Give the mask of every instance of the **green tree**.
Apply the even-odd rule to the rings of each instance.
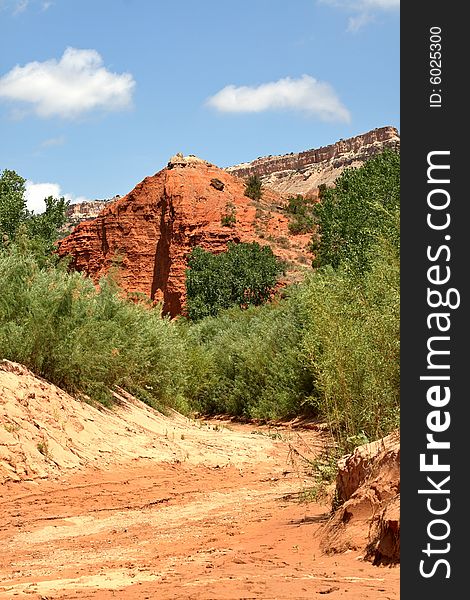
[[[6,244],[14,239],[21,224],[27,218],[28,213],[24,196],[25,188],[25,179],[12,170],[5,169],[0,176],[0,247]]]
[[[188,261],[188,267],[186,275],[187,308],[189,319],[196,320],[210,315],[215,316],[220,310],[236,305],[243,307],[262,304],[270,297],[282,267],[269,246],[260,246],[257,242],[236,244],[229,243],[227,251],[216,255],[197,247],[193,249]]]
[[[31,215],[26,223],[29,236],[38,251],[43,254],[50,255],[54,249],[54,245],[60,234],[60,230],[66,222],[67,218],[66,213],[69,203],[64,197],[58,199],[51,196],[45,198],[46,209],[43,213],[36,215]]]
[[[313,215],[314,204],[312,200],[299,194],[297,196],[289,198],[286,209],[290,217],[288,228],[291,233],[298,234],[312,232],[314,227],[314,213]]]
[[[27,209],[25,195],[25,180],[14,171],[5,169],[0,176],[0,248],[16,241],[21,241],[21,245],[34,253],[36,257],[42,260],[46,257],[50,256],[54,248],[54,244],[60,235],[60,230],[66,221],[66,213],[69,203],[62,197],[58,199],[50,196],[44,200],[46,207],[43,213],[35,214]]]
[[[329,264],[336,268],[345,261],[353,270],[363,274],[370,266],[370,248],[379,240],[387,239],[394,247],[399,248],[400,169],[400,158],[398,153],[387,150],[368,161],[358,169],[346,169],[336,181],[335,187],[322,189],[321,202],[316,205],[315,212],[319,227],[319,236],[313,240],[312,248],[316,255],[314,266],[321,266]]]
[[[260,200],[262,196],[262,183],[260,177],[256,175],[248,176],[245,187],[244,195],[254,200]]]

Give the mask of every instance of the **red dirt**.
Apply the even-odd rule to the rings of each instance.
[[[299,491],[310,482],[288,460],[290,442],[276,438],[274,445],[275,464],[259,463],[220,467],[136,460],[103,469],[89,469],[54,480],[3,484],[0,499],[0,598],[70,598],[183,599],[314,598],[323,594],[333,599],[370,600],[399,598],[399,567],[374,567],[353,552],[331,556],[321,554],[318,538],[319,529],[329,515],[327,504],[299,503]],[[312,446],[319,441],[319,431],[295,433]],[[247,424],[237,428],[246,432],[257,429]]]
[[[258,598],[273,599],[305,599],[325,595],[332,599],[367,600],[394,600],[399,598],[399,567],[378,567],[363,559],[358,550],[328,556],[321,551],[320,540],[330,514],[329,503],[300,502],[302,491],[314,485],[305,461],[319,455],[329,440],[321,427],[294,422],[277,427],[212,420],[191,420],[175,413],[164,416],[123,392],[114,410],[100,409],[78,401],[19,365],[2,360],[0,370],[0,599],[96,599],[163,600],[186,599],[214,600]]]

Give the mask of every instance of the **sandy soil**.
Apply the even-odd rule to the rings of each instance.
[[[56,400],[45,382],[16,367],[0,379],[0,398],[8,408],[3,414],[3,483],[0,489],[0,599],[27,598],[40,599],[195,599],[214,600],[263,598],[268,599],[347,598],[351,600],[394,600],[399,598],[399,567],[374,567],[355,552],[325,556],[319,549],[320,530],[329,516],[329,503],[301,502],[302,491],[313,484],[298,453],[311,458],[324,448],[325,436],[321,429],[299,427],[292,424],[276,428],[219,421],[193,422],[176,415],[165,417],[130,400],[111,415],[83,404],[65,419],[71,400],[55,387]],[[56,415],[56,401],[61,404],[61,418]],[[36,449],[40,439],[42,452]]]

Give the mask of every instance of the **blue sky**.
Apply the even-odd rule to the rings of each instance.
[[[324,145],[386,125],[399,126],[399,0],[240,0],[233,2],[218,0],[179,0],[175,2],[159,0],[0,0],[0,169],[12,169],[28,180],[28,206],[40,212],[42,194],[65,195],[74,201],[124,195],[144,178],[162,169],[174,153],[195,154],[222,167],[268,155],[295,152]]]

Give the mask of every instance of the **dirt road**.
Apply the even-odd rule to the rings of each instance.
[[[238,466],[226,463],[219,466],[137,459],[102,468],[92,467],[51,480],[8,482],[2,486],[0,500],[0,598],[69,599],[205,599],[268,599],[347,598],[351,600],[394,600],[399,598],[399,567],[376,567],[360,559],[357,552],[325,557],[319,550],[318,531],[330,511],[327,504],[299,502],[299,491],[312,484],[299,465],[292,462],[293,436],[268,433],[251,425],[238,425],[238,434],[254,440],[253,432],[271,436],[270,460],[262,462],[257,457]],[[313,431],[296,431],[295,437],[311,449],[321,446],[320,433]]]

